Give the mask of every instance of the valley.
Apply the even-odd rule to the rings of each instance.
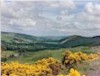
[[[52,59],[50,61],[53,59],[53,62],[55,62],[57,60],[57,61],[60,61],[60,65],[61,67],[59,67],[59,68],[57,67],[58,66],[58,63],[55,64],[52,64],[52,62],[50,62],[50,64],[52,64],[53,65],[53,68],[50,69],[50,68],[48,68],[49,70],[52,70],[54,72],[50,73],[52,75],[53,74],[57,75],[57,76],[61,76],[56,74],[60,74],[58,72],[62,73],[64,75],[67,73],[68,74],[69,70],[71,70],[71,68],[74,68],[74,69],[79,70],[77,71],[77,74],[79,74],[79,76],[81,75],[82,76],[83,75],[83,76],[86,75],[86,76],[95,76],[95,75],[98,76],[99,75],[99,71],[97,70],[100,65],[99,63],[100,63],[100,58],[97,58],[95,59],[95,57],[94,57],[95,55],[99,56],[100,53],[100,37],[99,36],[96,36],[96,37],[82,37],[82,36],[76,36],[75,34],[74,36],[67,36],[67,37],[65,36],[54,37],[52,36],[52,37],[36,37],[37,36],[25,35],[25,34],[19,34],[19,33],[8,33],[8,32],[3,32],[1,33],[1,43],[3,44],[1,46],[2,51],[1,51],[1,60],[2,62],[5,62],[1,64],[6,64],[10,66],[10,65],[17,64],[19,68],[20,68],[20,65],[24,66],[25,65],[28,64],[26,67],[31,68],[28,65],[35,65],[39,60],[40,62],[43,61],[44,64],[44,61],[47,59],[48,62],[50,58]],[[72,61],[74,60],[74,55],[75,53],[82,52],[83,53],[83,58],[85,58],[86,56],[90,55],[90,57],[94,58],[94,60],[93,61],[84,61],[83,59],[82,62],[78,61],[78,63],[76,63],[75,62],[73,63],[71,62],[71,60],[68,61],[72,63],[69,65],[69,64],[66,64],[64,65],[62,62],[63,59],[63,54],[64,54],[64,52],[69,52],[69,51],[72,52]],[[56,70],[56,68],[58,68],[58,72],[55,71]],[[42,74],[42,72],[38,72],[38,74]],[[11,71],[11,70],[9,70],[10,68],[7,69],[8,71]],[[37,74],[35,71],[34,73],[31,74],[35,74],[35,73]],[[32,66],[33,68],[35,68],[35,66]],[[18,75],[20,75],[20,73],[18,72]],[[49,63],[45,63],[45,64],[49,64]],[[24,67],[22,67],[24,71]],[[68,55],[70,57],[71,55]],[[44,70],[47,71],[47,69]],[[54,59],[56,59],[55,61]],[[2,65],[3,67],[5,67]],[[67,67],[65,65],[67,65]],[[54,67],[56,67],[55,69]],[[22,74],[24,74],[23,72]],[[29,72],[28,74],[30,74]],[[40,69],[43,70],[43,69]],[[74,72],[71,72],[74,73]],[[65,61],[66,62],[66,60]],[[39,69],[38,70],[39,71]],[[16,72],[16,70],[15,71]],[[78,72],[79,71],[79,73]]]

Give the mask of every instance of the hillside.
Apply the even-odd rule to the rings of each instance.
[[[24,50],[33,51],[40,50],[49,49],[53,49],[59,46],[55,46],[58,45],[57,40],[59,40],[63,37],[52,37],[54,36],[50,37],[41,37],[33,36],[24,34],[9,32],[1,32],[1,38],[2,48],[5,48],[7,50]]]
[[[58,42],[61,42],[59,43],[65,46],[66,47],[67,46],[68,47],[81,46],[95,46],[100,45],[100,36],[90,37],[86,37],[78,36],[74,35],[74,36],[67,37],[62,39]]]
[[[30,43],[43,42],[55,42],[53,41],[57,42],[56,41],[61,39],[64,37],[62,36],[52,36],[40,37],[29,35],[17,33],[9,32],[1,32],[1,40],[6,42],[13,43],[11,42],[22,43]]]
[[[96,46],[100,45],[100,36],[90,37],[84,37],[75,35],[66,37],[62,36],[59,36],[55,37],[57,36],[53,37],[55,36],[41,37],[33,36],[29,35],[16,33],[8,32],[2,32],[1,35],[2,46],[6,48],[8,50],[15,50],[24,49],[30,51],[35,51],[39,50],[52,49],[68,48],[79,46]]]
[[[13,43],[11,42],[22,43],[26,43],[26,42],[30,43],[36,41],[37,38],[35,36],[31,36],[29,35],[16,33],[10,32],[1,32],[1,40],[6,42]]]

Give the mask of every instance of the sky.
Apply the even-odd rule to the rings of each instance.
[[[1,31],[10,32],[22,33],[37,36],[68,36],[73,35],[90,36],[96,36],[100,35],[100,0],[55,0],[51,1],[49,0],[35,1],[29,0],[31,1],[20,1],[16,0],[16,1],[7,0],[3,0],[1,3],[1,10],[0,8],[1,14]]]

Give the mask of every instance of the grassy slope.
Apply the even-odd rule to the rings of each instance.
[[[26,42],[32,42],[36,40],[36,37],[28,35],[16,33],[11,33],[5,32],[1,32],[1,40],[7,42],[17,41],[21,42],[19,41]]]
[[[27,52],[27,55],[22,56],[24,55],[22,55],[17,58],[11,58],[6,61],[8,62],[15,61],[19,61],[21,63],[31,63],[29,64],[36,62],[38,60],[43,59],[41,58],[51,57],[55,58],[61,61],[62,57],[62,53],[66,50],[70,50],[74,52],[79,51],[80,51],[90,54],[91,53],[98,52],[99,49],[100,51],[100,47],[99,46],[97,47],[79,47],[66,49],[52,50],[47,50],[35,52]],[[89,63],[85,62],[81,64],[79,64],[77,68],[82,74],[87,74],[85,75],[89,74],[87,75],[90,76],[89,73],[92,72],[93,72],[93,75],[96,70],[97,71],[98,71],[96,67],[99,67],[99,65],[97,65],[97,63],[100,64],[100,60],[98,61]],[[66,73],[68,70],[68,68],[64,68],[60,71],[64,74],[66,74]],[[16,53],[15,51],[7,51],[7,54],[11,54]],[[93,70],[91,70],[91,64],[93,67],[92,66]],[[96,51],[93,50],[97,49],[96,50]],[[91,76],[96,76],[94,75]]]
[[[51,37],[48,36],[44,37],[40,37],[29,35],[17,33],[9,32],[1,32],[1,40],[6,42],[10,42],[11,43],[13,41],[18,41],[19,39],[19,43],[22,39],[22,41],[27,43],[28,41],[29,43],[36,42],[52,42],[53,41],[54,42],[63,38],[63,36],[59,36],[55,37],[56,36],[49,36]]]
[[[92,46],[100,45],[100,36],[94,37],[89,37],[75,36],[70,36],[65,38],[61,40],[60,39],[60,43],[64,45],[69,47],[80,46],[87,46],[94,45]]]
[[[11,58],[6,61],[8,62],[12,61],[16,61],[16,60],[22,63],[29,62],[27,63],[32,63],[40,59],[48,57],[53,57],[59,60],[63,59],[62,58],[62,53],[66,50],[71,50],[75,52],[77,51],[81,51],[87,53],[91,53],[90,48],[88,47],[77,47],[75,48],[64,49],[54,50],[46,50],[34,52],[28,52],[25,54],[24,52],[24,55],[20,56],[17,58]],[[15,51],[12,52],[17,53]],[[10,52],[12,51],[7,51]]]

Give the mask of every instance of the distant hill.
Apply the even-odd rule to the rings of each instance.
[[[43,42],[53,42],[61,39],[65,36],[52,36],[40,37],[29,35],[17,33],[9,32],[1,32],[1,40],[6,42],[13,43],[11,42],[22,43],[30,43]]]
[[[24,34],[15,33],[11,32],[1,32],[1,40],[7,42],[12,43],[10,42],[23,43],[29,42],[27,43],[36,42],[37,41],[37,37]]]
[[[55,36],[41,37],[33,36],[24,34],[9,32],[1,32],[1,41],[3,46],[6,47],[7,50],[18,50],[23,48],[24,49],[32,51],[33,50],[37,50],[52,49],[65,48],[69,48],[79,46],[96,46],[100,45],[100,36],[90,37],[84,37],[75,35],[66,37],[64,36]]]
[[[66,47],[67,46],[68,47],[81,46],[95,46],[100,45],[100,36],[91,37],[87,37],[77,36],[76,35],[72,36],[66,37],[60,40],[59,39],[59,43],[65,46]]]

